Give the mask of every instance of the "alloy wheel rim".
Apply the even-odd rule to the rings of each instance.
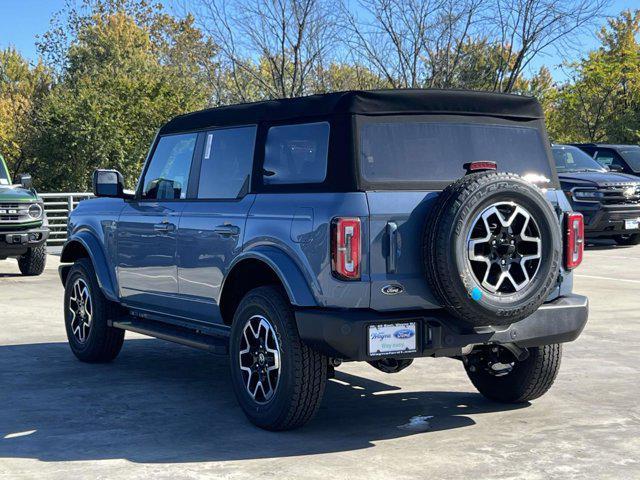
[[[248,320],[243,328],[240,344],[239,361],[243,382],[248,393],[257,404],[266,404],[272,399],[278,386],[280,374],[280,349],[275,330],[267,318],[261,315],[254,315]]]
[[[500,295],[509,295],[520,291],[531,284],[540,268],[542,247],[542,241],[539,227],[530,212],[516,202],[498,202],[484,209],[473,221],[467,240],[467,256],[475,279],[487,292]]]
[[[91,297],[87,283],[81,278],[77,278],[72,287],[72,293],[69,299],[69,304],[68,308],[71,314],[71,329],[74,336],[79,343],[85,343],[90,332],[92,322],[93,310]]]

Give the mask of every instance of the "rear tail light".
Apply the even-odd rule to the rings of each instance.
[[[583,258],[584,244],[584,223],[583,214],[572,212],[566,215],[566,220],[565,224],[566,230],[565,249],[565,265],[567,270],[571,270],[577,267],[581,264]]]
[[[332,268],[334,275],[345,280],[356,280],[360,279],[361,269],[361,223],[359,218],[335,218],[332,223],[331,244]]]

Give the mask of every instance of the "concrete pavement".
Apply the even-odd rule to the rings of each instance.
[[[446,359],[421,359],[399,374],[387,375],[364,364],[344,364],[329,385],[318,417],[306,427],[295,432],[271,433],[254,428],[245,418],[234,399],[228,377],[226,360],[173,344],[130,334],[117,361],[106,365],[86,365],[75,360],[67,345],[62,318],[62,287],[57,277],[57,257],[50,257],[47,271],[40,278],[20,278],[15,261],[0,262],[0,479],[44,478],[175,479],[187,478],[372,479],[455,479],[640,478],[640,247],[590,247],[575,279],[575,290],[591,298],[591,319],[579,340],[565,346],[562,369],[554,387],[546,396],[528,405],[509,407],[489,402],[475,392],[458,361]]]

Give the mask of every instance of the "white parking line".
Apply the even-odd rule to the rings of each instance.
[[[585,278],[604,280],[614,281],[617,282],[638,283],[640,284],[640,280],[627,279],[615,278],[601,276],[585,275],[575,274],[576,277]]]

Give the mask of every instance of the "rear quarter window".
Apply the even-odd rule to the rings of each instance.
[[[329,135],[329,123],[325,122],[276,126],[269,128],[265,147],[265,157],[263,167],[263,181],[265,185],[322,183],[326,179]]]

